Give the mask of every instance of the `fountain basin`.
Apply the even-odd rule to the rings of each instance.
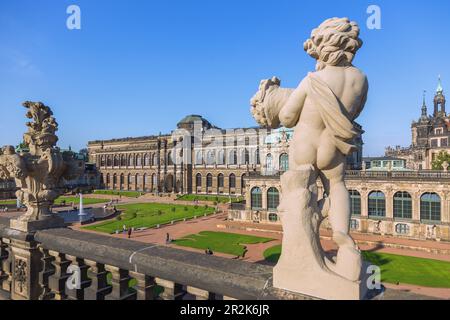
[[[113,216],[117,213],[113,210],[100,208],[87,208],[83,210],[83,214],[80,215],[79,210],[74,210],[60,211],[56,214],[64,219],[65,223],[70,224],[85,224],[90,223],[96,221],[107,219]]]

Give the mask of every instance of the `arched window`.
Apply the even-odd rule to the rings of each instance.
[[[152,157],[152,166],[157,166],[158,164],[158,157],[157,153],[154,153]]]
[[[256,187],[251,190],[251,209],[254,210],[261,210],[262,208],[262,192],[260,188],[258,187]]]
[[[230,174],[229,179],[229,187],[232,188],[236,188],[236,178],[235,174]]]
[[[119,165],[119,158],[116,154],[114,157],[114,167],[118,167]]]
[[[136,181],[135,179],[136,186],[136,190],[140,190],[142,185],[142,176],[141,176],[138,174],[136,174]]]
[[[150,156],[149,154],[145,154],[144,159],[144,166],[150,166]]]
[[[145,191],[148,184],[148,175],[146,174],[144,174],[143,179],[143,183],[142,190]]]
[[[138,166],[138,167],[142,166],[142,160],[141,155],[137,155],[136,158],[136,166]]]
[[[241,177],[241,191],[242,193],[245,187],[245,178],[246,174],[243,174]]]
[[[212,165],[215,164],[215,155],[214,151],[208,151],[207,156],[207,163],[208,165]]]
[[[354,215],[358,216],[361,215],[361,196],[359,192],[355,190],[351,190],[349,191],[350,195],[350,200],[351,210],[351,214]]]
[[[157,175],[156,174],[152,174],[152,190],[156,191],[158,187]]]
[[[128,166],[132,166],[130,167],[134,166],[134,156],[132,155],[130,155],[128,161]]]
[[[127,164],[126,157],[125,155],[121,155],[120,165],[123,167],[125,167]]]
[[[124,182],[124,174],[121,174],[120,177],[120,188],[119,186],[120,190],[123,190]]]
[[[213,179],[212,174],[208,173],[210,174],[207,174],[207,188],[211,188],[212,186],[212,181]]]
[[[224,186],[224,176],[221,172],[218,176],[218,186],[219,188],[223,188]]]
[[[202,177],[200,173],[199,172],[196,176],[196,185],[197,187],[201,187],[202,185]]]
[[[268,209],[270,211],[276,211],[279,205],[279,190],[273,187],[267,191],[267,195]]]
[[[394,194],[393,211],[394,218],[407,219],[412,219],[412,199],[411,195],[407,192],[398,192]]]
[[[250,164],[250,154],[248,149],[245,149],[244,152],[244,164]]]
[[[112,166],[112,163],[111,156],[108,155],[107,158],[107,166],[110,167]]]
[[[104,167],[106,163],[105,162],[105,156],[101,156],[100,160],[101,158],[100,163],[101,167]]]
[[[237,154],[235,150],[233,150],[229,152],[229,156],[228,163],[231,165],[236,165],[237,163]]]
[[[279,167],[281,172],[285,172],[289,170],[289,158],[288,154],[285,153],[280,156]]]
[[[386,213],[386,205],[385,196],[383,192],[379,191],[374,191],[369,194],[368,205],[368,210],[369,216],[376,217],[385,217]]]
[[[270,172],[271,171],[273,170],[273,158],[272,154],[268,154],[266,157],[266,170]]]
[[[203,156],[201,151],[198,151],[196,154],[196,164],[199,165],[203,164]]]
[[[439,222],[441,221],[441,199],[438,194],[434,193],[426,193],[421,196],[420,205],[420,215],[422,221]]]
[[[106,184],[109,189],[110,179],[110,175],[108,172],[106,175]]]
[[[115,190],[116,189],[117,181],[117,176],[115,173],[113,176],[113,189]]]

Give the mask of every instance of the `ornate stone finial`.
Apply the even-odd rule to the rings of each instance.
[[[53,117],[53,113],[49,107],[40,102],[32,102],[28,101],[23,103],[23,106],[28,109],[26,117],[33,120],[32,122],[27,122],[28,132],[24,134],[24,142],[29,146],[31,155],[41,155],[46,150],[55,147],[58,140],[58,138],[55,133],[58,129],[58,125]]]
[[[70,179],[74,178],[82,173],[73,157],[62,154],[56,146],[58,139],[56,133],[58,126],[49,107],[40,102],[26,102],[22,105],[28,109],[26,117],[33,120],[27,123],[28,130],[24,135],[24,144],[28,146],[29,150],[23,149],[20,154],[16,153],[14,147],[10,146],[4,147],[0,156],[0,178],[15,179],[16,186],[20,189],[16,192],[17,199],[27,207],[27,212],[16,220],[11,220],[11,228],[27,232],[48,228],[64,226],[64,221],[49,210],[56,198],[63,192],[64,178]]]

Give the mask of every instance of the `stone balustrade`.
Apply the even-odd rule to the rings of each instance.
[[[30,234],[10,229],[7,219],[0,218],[0,290],[14,300],[167,300],[190,299],[204,300],[257,299],[278,299],[287,295],[271,287],[272,267],[255,264],[171,248],[165,246],[148,244],[96,234],[77,231],[68,228],[44,230]],[[78,287],[70,290],[66,283],[73,274],[69,270],[71,266],[78,270]]]
[[[9,228],[9,219],[0,217],[0,299],[21,300],[280,300],[310,300],[314,298],[278,289],[272,287],[272,267],[177,249],[159,245],[142,243],[98,234],[77,231],[67,228],[44,230],[29,234]],[[393,290],[386,290],[381,296],[378,291],[370,294],[377,299],[392,300],[405,299],[428,299],[424,296]],[[72,272],[76,269],[77,276]],[[68,282],[75,286],[69,287]]]

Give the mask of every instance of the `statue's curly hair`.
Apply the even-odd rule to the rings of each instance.
[[[326,66],[347,65],[351,65],[352,62],[356,53],[362,46],[363,42],[359,37],[360,29],[357,23],[349,20],[348,18],[332,18],[325,21],[317,28],[312,31],[311,36],[304,44],[304,49],[309,55],[317,60],[316,70],[321,70]]]

